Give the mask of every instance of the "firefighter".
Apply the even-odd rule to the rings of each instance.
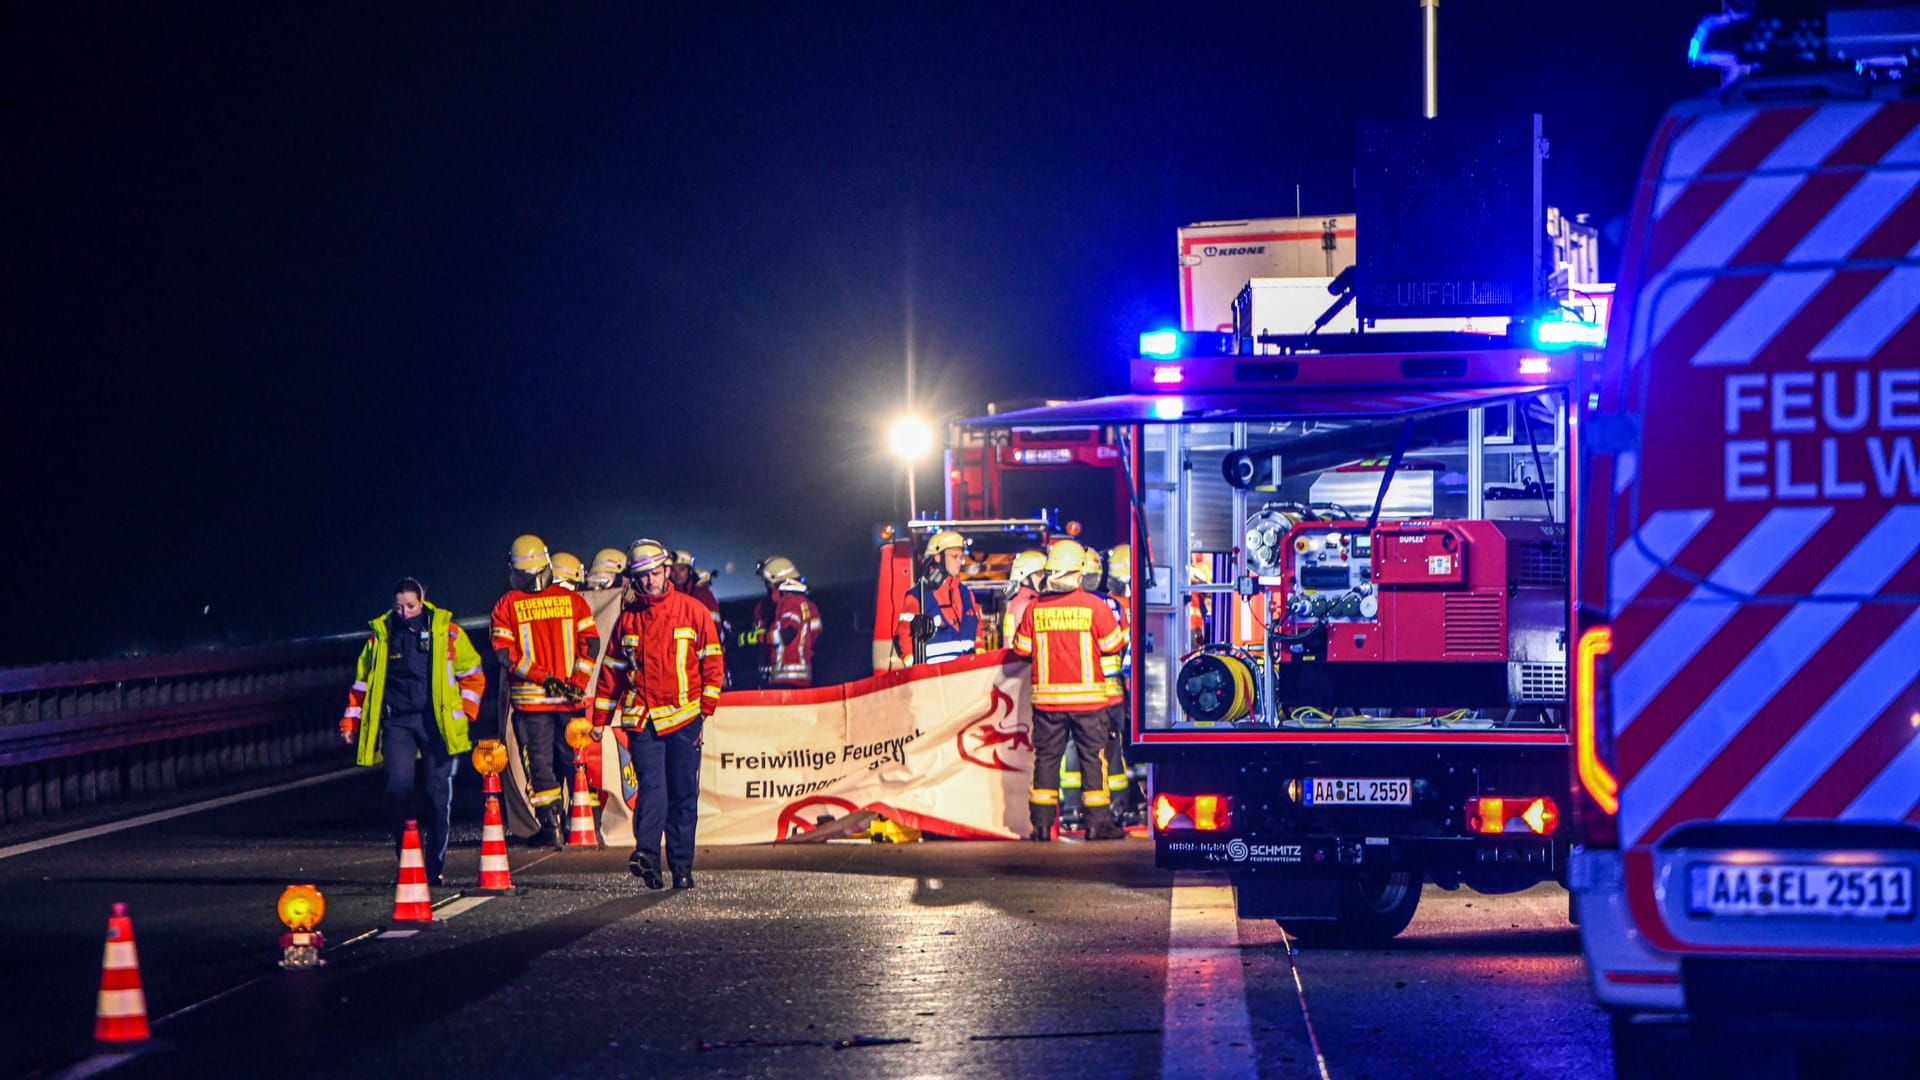
[[[758,569],[767,589],[767,595],[755,605],[755,636],[760,646],[762,685],[769,689],[804,689],[812,686],[812,669],[822,622],[818,609],[808,596],[808,587],[792,561],[780,556],[774,556],[762,561]]]
[[[402,845],[407,819],[418,817],[428,882],[442,885],[449,832],[453,777],[458,756],[470,750],[469,727],[478,714],[486,682],[479,653],[448,611],[426,603],[424,586],[409,576],[394,585],[394,608],[371,621],[371,633],[361,652],[345,712],[339,726],[343,740],[356,747],[356,764],[367,768],[384,762],[386,777],[385,801],[396,854]],[[417,816],[411,808],[422,773],[432,813]]]
[[[1010,644],[1026,610],[1038,596],[1039,575],[1045,571],[1046,554],[1038,550],[1028,549],[1015,554],[1010,566],[1008,580],[1008,597],[1003,615],[1001,641]]]
[[[587,573],[585,583],[587,589],[594,590],[614,588],[621,586],[626,565],[626,554],[618,549],[609,548],[598,551]]]
[[[1093,841],[1125,837],[1110,815],[1104,761],[1110,729],[1107,690],[1097,657],[1119,651],[1124,634],[1108,605],[1080,588],[1086,551],[1076,540],[1056,542],[1047,556],[1045,592],[1028,610],[1017,628],[1012,647],[1016,654],[1032,658],[1033,743],[1035,750],[1034,780],[1030,795],[1031,840],[1049,841],[1059,813],[1060,791],[1057,785],[1064,751],[1070,738],[1077,749],[1086,781],[1084,793],[1086,838]]]
[[[563,779],[575,755],[564,739],[565,724],[585,697],[598,649],[598,631],[586,599],[553,582],[551,558],[541,538],[525,534],[515,539],[510,548],[510,589],[494,606],[491,619],[492,645],[507,679],[516,736],[525,752],[531,784],[530,800],[541,827],[533,842],[562,848],[566,838]]]
[[[676,590],[686,593],[703,604],[711,613],[717,633],[721,625],[720,605],[712,590],[706,583],[711,580],[711,575],[704,575],[696,571],[695,555],[686,549],[675,550],[669,573]]]
[[[1132,645],[1131,605],[1128,601],[1131,581],[1131,545],[1118,545],[1108,551],[1102,585],[1096,594],[1110,606],[1125,636],[1121,651],[1101,659],[1107,686],[1112,731],[1107,754],[1107,784],[1112,814],[1123,824],[1140,812],[1143,801],[1134,790],[1130,774],[1131,764],[1125,752],[1131,720],[1130,692]]]
[[[578,592],[585,584],[585,568],[577,557],[567,552],[557,552],[550,555],[550,560],[554,583],[569,591]]]
[[[674,588],[669,576],[670,552],[656,541],[642,540],[629,547],[627,574],[630,598],[616,623],[614,646],[606,655],[596,687],[591,714],[594,726],[617,725],[627,729],[628,743],[639,787],[634,824],[636,844],[628,869],[650,889],[664,889],[659,845],[665,832],[667,865],[675,890],[695,887],[692,872],[698,807],[703,722],[717,707],[722,687],[722,648],[705,605]]]
[[[960,580],[967,561],[966,540],[955,530],[941,530],[930,536],[920,567],[919,581],[903,596],[895,638],[895,651],[903,662],[939,664],[974,652],[979,629],[979,611],[970,590]]]

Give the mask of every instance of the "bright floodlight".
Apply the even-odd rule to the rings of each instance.
[[[931,450],[933,441],[932,433],[927,424],[916,416],[906,415],[896,420],[889,431],[889,443],[892,453],[900,459],[910,462],[924,456]]]

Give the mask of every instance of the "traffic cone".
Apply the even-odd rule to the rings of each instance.
[[[124,1050],[128,1044],[146,1045],[150,1038],[146,1006],[131,923],[125,902],[114,902],[107,930],[100,987],[97,1000],[95,1042]]]
[[[594,798],[587,781],[584,759],[576,755],[576,770],[571,804],[570,825],[567,843],[568,848],[582,850],[601,847],[594,817]]]
[[[400,857],[399,872],[392,923],[394,929],[426,929],[435,926],[431,900],[416,820],[410,819],[406,822]]]
[[[478,893],[490,895],[512,894],[515,890],[511,880],[503,822],[499,802],[499,783],[497,775],[488,775],[485,782],[486,798],[481,849]]]

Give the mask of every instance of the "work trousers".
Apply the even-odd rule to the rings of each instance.
[[[650,723],[629,730],[629,749],[638,782],[638,803],[634,816],[635,849],[658,863],[661,837],[665,834],[667,866],[675,872],[690,871],[694,860],[701,763],[703,716],[665,735],[658,734]]]
[[[381,724],[383,760],[386,781],[384,799],[397,855],[402,844],[407,820],[417,820],[426,872],[430,880],[443,874],[448,844],[453,778],[457,763],[430,717],[419,713],[390,715]],[[415,812],[415,794],[422,786],[429,806],[426,814]]]
[[[565,742],[565,728],[573,713],[566,711],[529,711],[516,709],[513,714],[516,736],[525,754],[531,785],[530,801],[536,810],[549,805],[564,805],[567,778],[572,774],[573,751]]]
[[[1059,790],[1061,763],[1070,740],[1077,751],[1082,779],[1082,801],[1086,807],[1103,807],[1109,804],[1106,786],[1105,752],[1110,736],[1109,710],[1104,707],[1084,712],[1068,712],[1034,709],[1032,713],[1032,736],[1035,753],[1034,775],[1029,803],[1036,806],[1057,806],[1060,800]]]
[[[1107,746],[1106,757],[1108,772],[1107,788],[1113,799],[1131,802],[1130,756],[1126,752],[1128,747],[1131,721],[1130,691],[1124,690],[1121,702],[1109,706],[1109,716],[1112,733]]]

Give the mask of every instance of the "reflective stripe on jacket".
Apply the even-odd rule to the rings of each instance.
[[[547,677],[558,677],[583,692],[588,689],[598,649],[598,631],[586,599],[557,583],[539,592],[509,591],[494,606],[491,621],[492,648],[507,651],[511,669],[505,674],[513,708],[525,711],[573,711],[578,707],[564,696],[549,693],[544,685]]]
[[[1125,635],[1106,602],[1076,587],[1073,591],[1041,596],[1026,612],[1011,644],[1015,654],[1032,658],[1032,707],[1056,712],[1087,712],[1105,708],[1109,703],[1105,679],[1101,670],[1100,657],[1119,651]]]
[[[463,629],[453,623],[450,611],[422,604],[431,615],[430,632],[434,640],[446,642],[446,648],[435,657],[430,682],[433,718],[450,754],[458,755],[471,749],[468,726],[478,715],[485,685],[481,658]],[[388,619],[384,613],[369,623],[372,631],[359,656],[344,716],[357,723],[356,764],[365,767],[381,763],[380,724],[387,670]]]
[[[643,726],[650,723],[658,734],[667,734],[717,707],[723,679],[722,649],[706,606],[668,584],[668,592],[658,598],[638,597],[621,612],[615,627],[613,641],[601,665],[590,714],[594,725]]]

